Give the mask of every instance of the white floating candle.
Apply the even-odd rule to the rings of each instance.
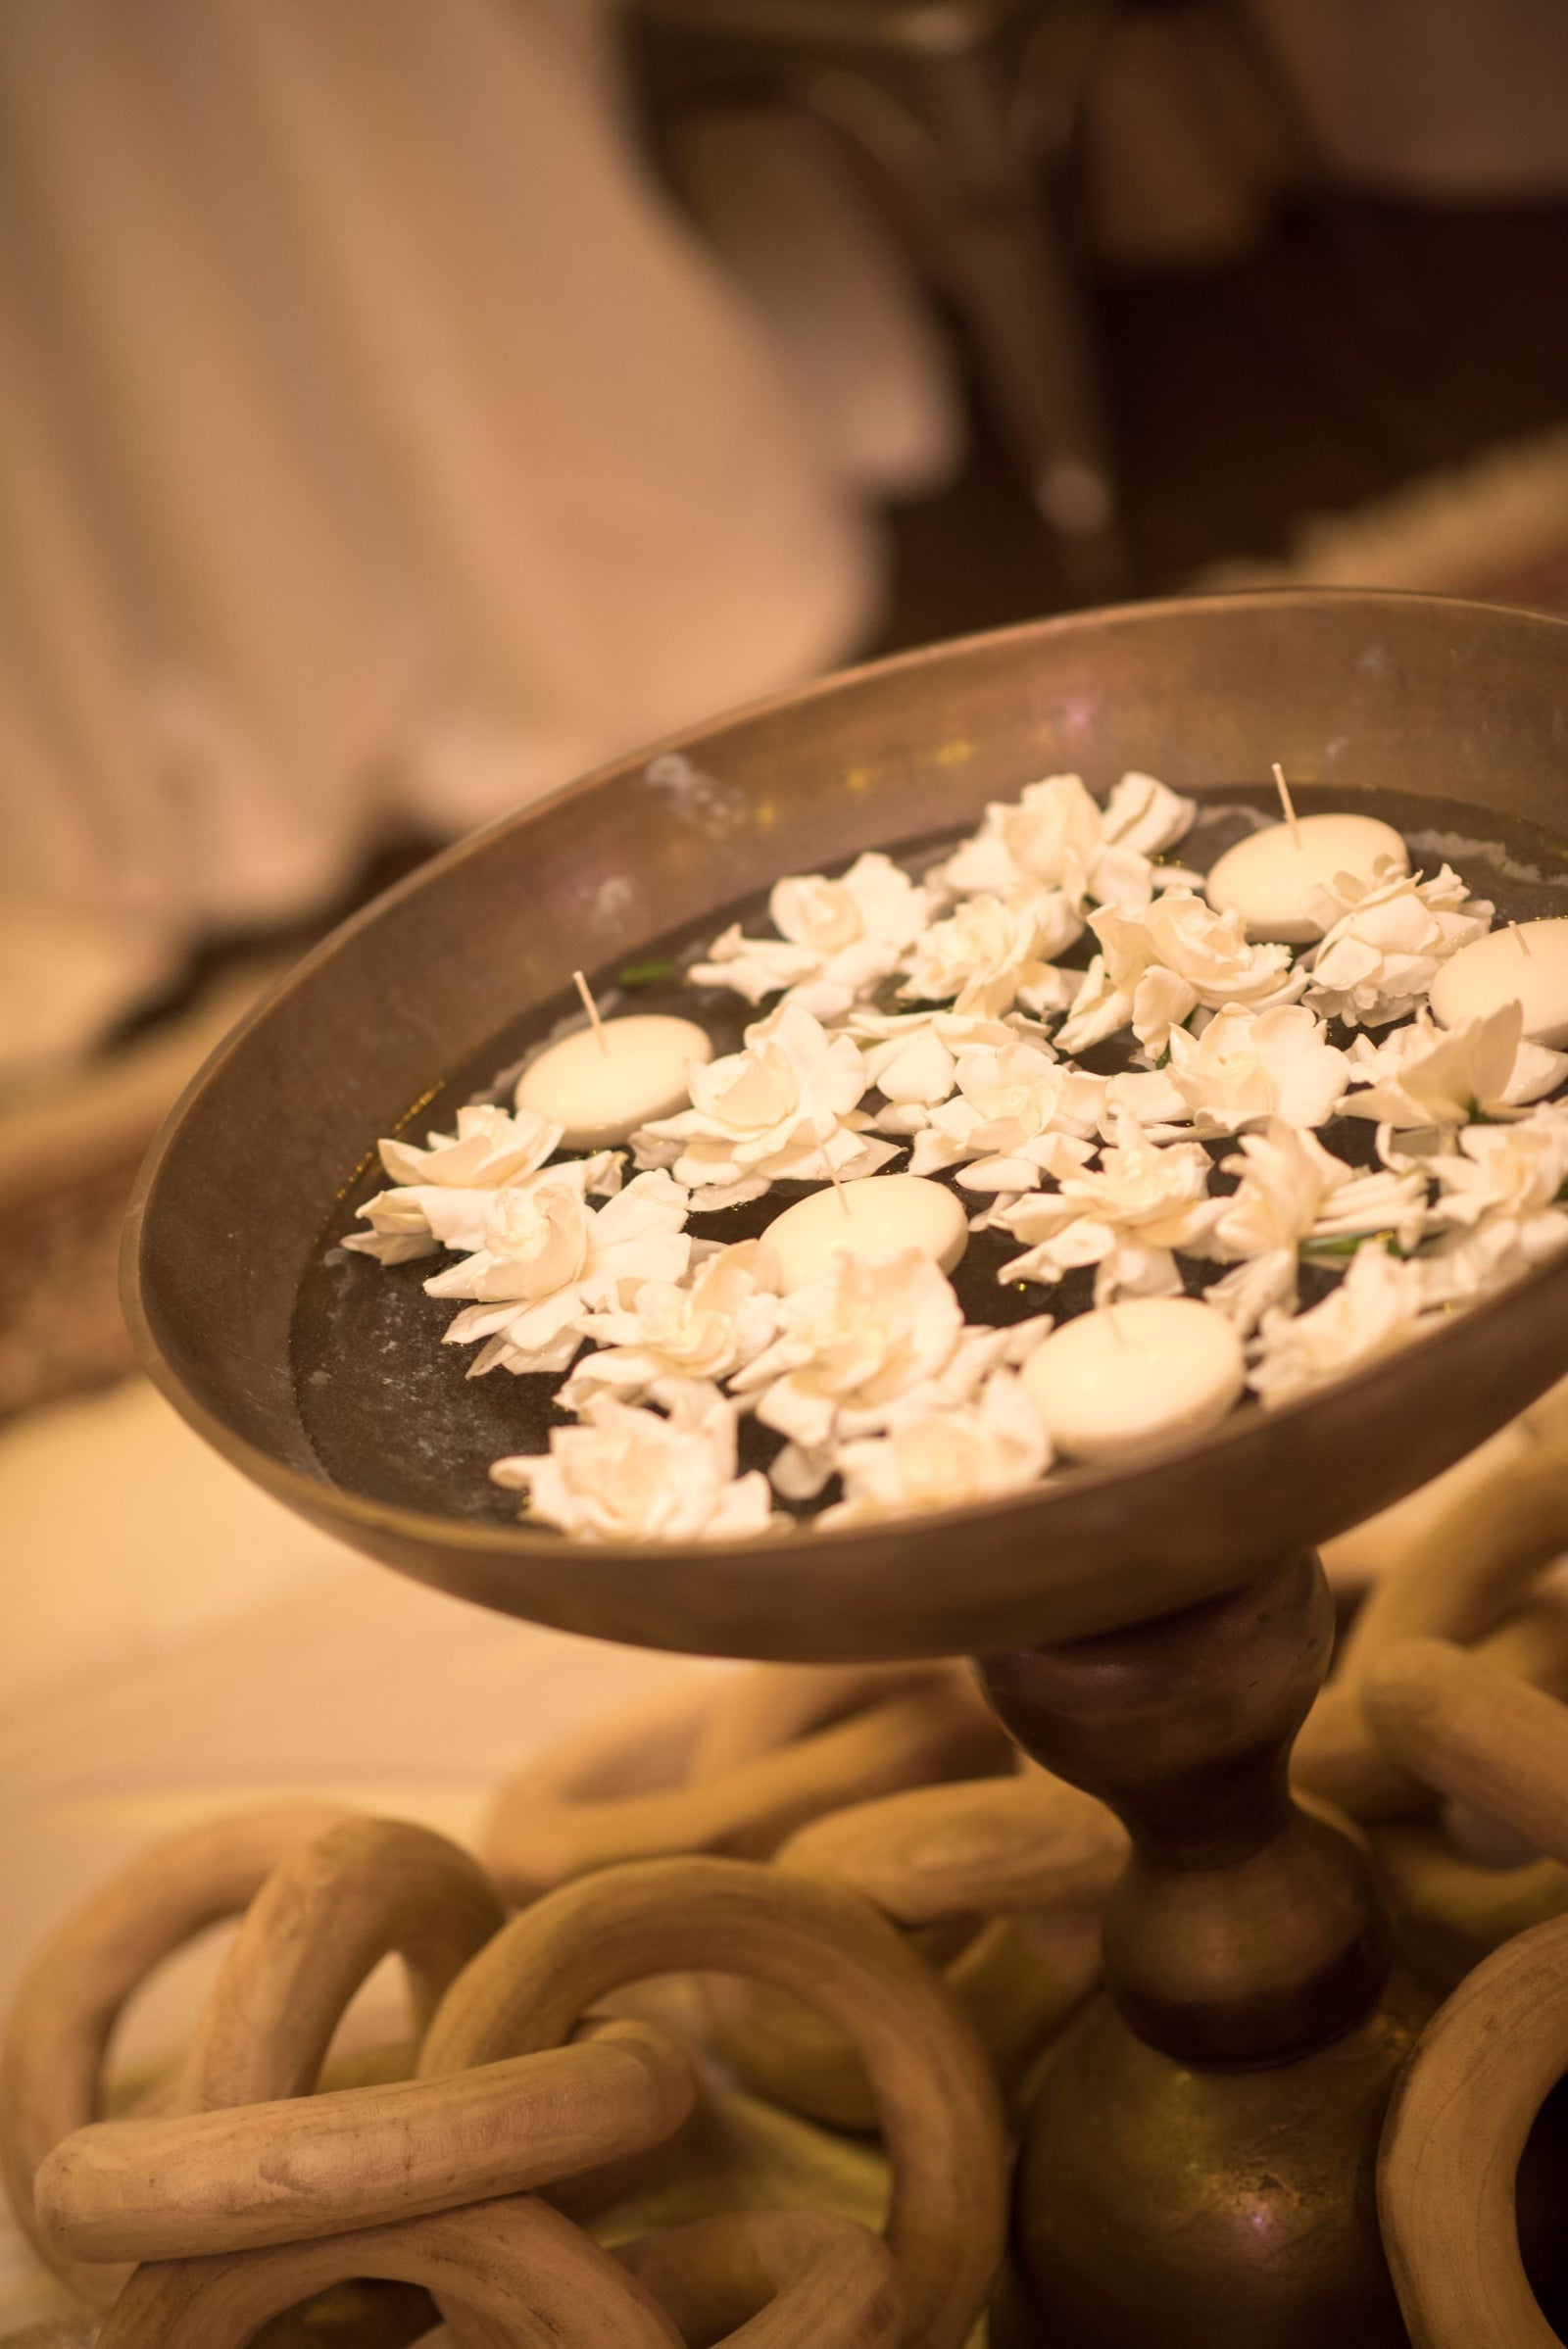
[[[836,1251],[846,1249],[862,1256],[888,1256],[913,1248],[951,1272],[967,1246],[967,1221],[963,1206],[945,1185],[906,1173],[859,1178],[812,1194],[785,1209],[766,1229],[765,1238],[776,1249],[783,1292],[789,1293],[826,1275]]]
[[[1233,1325],[1213,1308],[1190,1297],[1136,1298],[1072,1319],[1047,1337],[1022,1366],[1022,1378],[1034,1396],[1055,1449],[1070,1459],[1107,1461],[1164,1436],[1206,1429],[1222,1418],[1242,1393],[1245,1371],[1243,1348]]]
[[[1409,871],[1408,852],[1398,831],[1378,819],[1348,812],[1305,815],[1250,834],[1217,859],[1203,884],[1209,904],[1218,911],[1236,910],[1242,917],[1250,940],[1302,945],[1322,937],[1324,925],[1303,909],[1308,890],[1331,884],[1337,874],[1348,873],[1370,884],[1378,858],[1391,856],[1398,873]]]
[[[1429,991],[1433,1016],[1446,1027],[1488,1014],[1515,1000],[1523,1006],[1523,1038],[1556,1048],[1568,1043],[1568,916],[1513,924],[1494,930],[1458,951],[1442,965]]]
[[[649,1120],[673,1114],[688,1103],[687,1066],[711,1058],[711,1041],[698,1024],[670,1015],[643,1014],[612,1019],[567,1035],[524,1068],[515,1088],[515,1105],[561,1122],[566,1148],[597,1149],[622,1142]]]

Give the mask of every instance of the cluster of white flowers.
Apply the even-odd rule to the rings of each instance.
[[[968,1323],[947,1274],[915,1250],[880,1259],[840,1251],[823,1276],[785,1295],[767,1237],[727,1246],[693,1236],[688,1218],[763,1198],[773,1185],[874,1175],[906,1149],[912,1174],[949,1177],[974,1199],[973,1231],[1003,1231],[1021,1246],[997,1278],[1051,1288],[1092,1267],[1095,1303],[1183,1292],[1186,1262],[1213,1267],[1200,1292],[1249,1345],[1251,1389],[1273,1406],[1414,1338],[1446,1313],[1568,1248],[1568,1105],[1546,1101],[1568,1077],[1568,1056],[1524,1040],[1518,1004],[1447,1029],[1435,1025],[1424,999],[1445,959],[1490,927],[1493,911],[1445,864],[1433,879],[1385,867],[1312,894],[1322,937],[1306,949],[1250,942],[1240,915],[1207,905],[1200,874],[1161,861],[1194,822],[1195,804],[1133,772],[1100,804],[1075,775],[1053,775],[987,808],[976,834],[916,880],[883,853],[861,854],[843,874],[781,878],[768,899],[774,938],[726,929],[687,976],[770,1008],[745,1029],[741,1050],[689,1070],[689,1105],[635,1132],[630,1150],[561,1159],[561,1128],[526,1111],[468,1106],[452,1133],[380,1145],[389,1187],[368,1202],[350,1246],[391,1266],[447,1249],[459,1259],[423,1281],[429,1296],[464,1300],[447,1342],[479,1346],[469,1372],[568,1373],[554,1401],[577,1422],[492,1472],[536,1517],[585,1541],[723,1540],[763,1533],[839,1477],[843,1493],[814,1521],[829,1530],[1008,1494],[1049,1472],[1052,1446],[1019,1367],[1052,1325],[1046,1314],[1000,1329]],[[1342,1119],[1375,1127],[1371,1168],[1338,1155],[1316,1131]],[[737,1473],[742,1415],[784,1440],[767,1472]],[[1116,1037],[1124,1065],[1101,1074],[1074,1059]],[[1342,1277],[1301,1311],[1302,1266]],[[1086,934],[1095,947],[1082,969],[1061,961]],[[1327,1022],[1384,1034],[1331,1041]]]

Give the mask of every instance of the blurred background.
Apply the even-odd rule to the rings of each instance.
[[[840,662],[1072,605],[1276,577],[1413,586],[1548,604],[1568,598],[1568,15],[1555,0],[9,0],[0,24],[0,1411],[118,1374],[126,1359],[108,1276],[125,1185],[164,1103],[258,983],[325,924],[432,847],[675,726]]]
[[[850,660],[1075,605],[1272,578],[1421,588],[1568,608],[1568,10],[1552,0],[10,0],[0,10],[0,1745],[10,1933],[0,1972],[117,1857],[229,1791],[315,1786],[457,1827],[518,1748],[670,1668],[471,1615],[353,1560],[239,1484],[131,1373],[113,1269],[130,1178],[164,1110],[255,993],[323,928],[442,843],[669,729]],[[0,2237],[0,2321],[35,2307],[30,2271],[11,2290]]]

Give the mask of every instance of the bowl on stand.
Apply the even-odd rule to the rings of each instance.
[[[1020,2157],[1012,2265],[994,2323],[999,2343],[1318,2342],[1332,2324],[1369,2346],[1405,2338],[1378,2243],[1370,2177],[1383,2106],[1427,2007],[1395,1959],[1387,1902],[1358,1845],[1289,1795],[1289,1747],[1327,1667],[1332,1615],[1314,1548],[1470,1451],[1568,1369],[1568,1259],[1559,1259],[1408,1347],[1275,1410],[1248,1402],[1214,1430],[986,1505],[855,1530],[676,1547],[591,1545],[506,1519],[475,1462],[475,1389],[416,1317],[393,1326],[372,1362],[336,1338],[320,1258],[350,1221],[378,1139],[469,1097],[584,970],[603,981],[660,940],[698,929],[789,871],[832,869],[860,852],[958,833],[1039,774],[1076,768],[1099,790],[1134,766],[1200,799],[1259,781],[1281,760],[1305,807],[1400,810],[1434,832],[1526,844],[1531,870],[1568,879],[1568,621],[1495,608],[1393,594],[1277,591],[1078,613],[876,663],[696,728],[462,842],[348,922],[291,973],[213,1057],[169,1120],[142,1174],[126,1236],[127,1307],[148,1370],[202,1435],[277,1497],[381,1562],[466,1599],[577,1633],[674,1650],[812,1662],[973,1654],[992,1702],[1028,1752],[1112,1804],[1133,1834],[1133,1857],[1106,1919],[1106,1992],[1075,2024],[1048,2072]]]

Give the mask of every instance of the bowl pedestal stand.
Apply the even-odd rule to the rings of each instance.
[[[1035,1761],[1105,1801],[1129,1830],[1134,1852],[1105,1911],[1104,1982],[1058,2042],[1034,2097],[1016,2172],[1010,2260],[993,2318],[994,2349],[1209,2349],[1220,2339],[1317,2349],[1329,2338],[1376,2349],[1406,2342],[1378,2232],[1374,2178],[1378,2139],[1393,2083],[1437,1998],[1395,1960],[1392,1919],[1369,1859],[1348,1834],[1290,1794],[1290,1748],[1328,1666],[1334,1610],[1320,1565],[1310,1556],[1280,1564],[1230,1595],[1126,1631],[983,1660],[980,1680],[1006,1727]]]

